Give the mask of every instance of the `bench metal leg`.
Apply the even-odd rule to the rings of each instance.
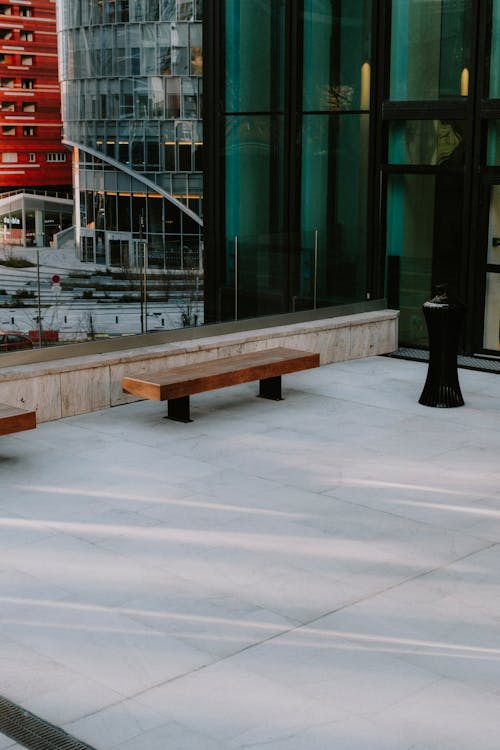
[[[268,378],[259,380],[259,397],[277,401],[282,400],[281,381],[281,376],[277,376]]]
[[[188,396],[168,400],[168,411],[167,418],[179,422],[188,423],[192,421],[190,418],[190,397]]]

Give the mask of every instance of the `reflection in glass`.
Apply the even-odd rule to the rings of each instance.
[[[284,48],[283,41],[285,0],[268,0],[264,2],[226,2],[226,112],[267,112],[281,110],[283,103]]]
[[[436,284],[448,283],[451,295],[457,295],[459,284],[459,262],[462,239],[461,226],[456,217],[463,211],[463,180],[455,174],[440,173],[435,175],[421,174],[391,175],[388,182],[387,199],[387,280],[388,288],[397,290],[396,306],[400,309],[400,342],[405,345],[427,345],[427,332],[421,308],[423,303],[429,298]]]
[[[428,120],[408,120],[406,121],[395,121],[390,124],[389,137],[389,163],[394,164],[421,165],[463,165],[465,156],[464,137],[464,123],[460,121]]]
[[[254,314],[284,309],[284,287],[287,277],[283,251],[284,239],[283,201],[284,187],[283,121],[281,117],[265,115],[227,117],[226,122],[226,234],[227,240],[226,285],[235,288],[235,237],[238,244],[238,307],[242,317],[248,309]]]
[[[390,99],[396,100],[435,100],[451,97],[467,96],[470,61],[470,20],[471,0],[435,0],[429,3],[418,0],[392,0]]]
[[[387,252],[389,273],[394,269],[398,276],[400,320],[400,341],[406,344],[423,345],[427,344],[427,335],[425,323],[421,309],[423,302],[428,299],[431,291],[431,276],[433,241],[435,177],[427,175],[394,175],[389,179],[387,197]],[[388,283],[393,283],[393,279],[388,279]]]
[[[336,111],[369,109],[370,81],[371,3],[364,0],[349,0],[349,3],[334,3],[329,0],[304,0],[304,62],[303,107],[304,111]]]
[[[323,304],[346,303],[361,299],[365,282],[366,244],[366,188],[365,157],[368,147],[369,115],[330,116],[326,115],[310,115],[304,117],[302,140],[302,200],[301,223],[302,228],[301,259],[298,283],[299,297],[312,296],[312,254],[315,248],[314,243],[317,238],[318,263],[317,272],[318,284],[317,289],[318,301]]]

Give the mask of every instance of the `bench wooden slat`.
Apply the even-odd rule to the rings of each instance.
[[[25,430],[34,429],[36,426],[36,411],[32,410],[27,410],[3,404],[0,404],[0,435],[5,435]]]
[[[124,392],[140,397],[155,400],[167,400],[179,398],[214,389],[278,376],[319,366],[319,354],[284,348],[277,348],[244,354],[182,366],[167,368],[161,371],[132,377],[124,377],[122,383]]]

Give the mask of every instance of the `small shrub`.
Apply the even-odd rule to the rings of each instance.
[[[13,293],[13,298],[17,300],[34,298],[35,296],[35,292],[31,290],[22,289],[18,289]]]
[[[25,258],[20,258],[10,257],[11,258],[0,259],[0,264],[13,268],[22,268],[33,267],[37,265]]]

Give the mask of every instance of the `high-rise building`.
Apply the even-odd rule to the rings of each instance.
[[[82,259],[112,266],[143,266],[145,250],[149,268],[200,268],[202,241],[202,131],[201,110],[202,88],[202,41],[201,2],[197,0],[61,0],[58,4],[58,25],[60,49],[60,71],[63,101],[64,143],[73,148],[76,236]]]
[[[71,190],[71,153],[62,144],[60,90],[58,79],[58,66],[55,0],[13,0],[0,3],[0,189],[4,192],[18,189]]]

